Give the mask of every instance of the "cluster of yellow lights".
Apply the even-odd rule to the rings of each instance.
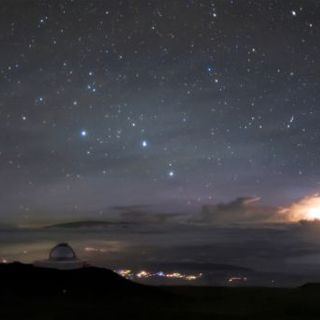
[[[141,271],[139,272],[135,275],[139,278],[149,278],[152,274],[146,271]]]
[[[126,278],[134,279],[132,278],[144,279],[154,277],[160,277],[172,279],[180,279],[189,281],[193,281],[198,279],[202,277],[202,273],[196,274],[195,275],[191,274],[183,274],[178,272],[168,273],[162,272],[162,271],[154,273],[150,272],[144,270],[136,272],[136,273],[129,269],[125,269],[123,270],[116,270],[117,273]]]
[[[128,277],[129,277],[132,272],[132,271],[128,269],[129,270],[120,270],[116,271],[118,274],[122,276],[127,278]]]
[[[288,221],[295,222],[303,220],[313,221],[318,220],[320,221],[320,195],[318,194],[314,194],[316,195],[308,196],[290,205],[289,207],[280,209],[280,214],[284,214]]]
[[[231,277],[228,279],[228,283],[243,282],[247,282],[248,278],[246,277]]]

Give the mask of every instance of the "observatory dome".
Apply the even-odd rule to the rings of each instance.
[[[70,270],[82,268],[89,266],[85,261],[78,259],[74,251],[70,245],[66,243],[60,243],[51,249],[49,254],[49,258],[45,260],[38,260],[34,262],[35,267],[50,268],[62,270]]]
[[[49,260],[54,261],[66,261],[75,260],[77,259],[76,255],[74,251],[69,244],[65,243],[61,243],[57,245],[50,251],[49,258]]]

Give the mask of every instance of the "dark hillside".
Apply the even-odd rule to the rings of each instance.
[[[127,280],[109,270],[92,267],[69,271],[62,271],[50,269],[39,268],[29,265],[15,263],[0,266],[0,297],[1,319],[45,320],[50,319],[137,319],[141,320],[146,319],[227,319],[231,320],[242,319],[263,319],[267,320],[286,319],[296,320],[307,319],[320,319],[320,284],[309,284],[302,287],[293,289],[277,288],[236,288],[214,287],[154,287],[141,285]]]

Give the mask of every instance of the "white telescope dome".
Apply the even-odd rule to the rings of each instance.
[[[82,268],[89,266],[85,261],[78,259],[74,251],[70,245],[66,243],[60,243],[53,248],[50,252],[48,260],[38,260],[34,262],[34,266],[44,268],[49,268],[61,270],[70,270]]]
[[[75,253],[73,249],[66,243],[61,243],[57,245],[50,251],[49,258],[49,260],[54,261],[59,261],[76,260],[77,258]]]

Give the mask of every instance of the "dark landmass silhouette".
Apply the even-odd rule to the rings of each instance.
[[[132,223],[118,222],[104,221],[100,221],[84,220],[86,221],[81,221],[62,223],[45,226],[44,229],[71,229],[92,228],[107,228],[111,226],[118,225],[128,225]]]
[[[15,263],[0,265],[0,302],[2,319],[44,320],[49,319],[156,319],[255,319],[320,319],[320,284],[310,283],[298,288],[261,288],[255,287],[249,288],[203,287],[180,286],[170,287],[157,287],[141,285],[123,278],[112,271],[106,269],[91,267],[81,269],[64,271],[51,269],[39,268],[26,264]]]
[[[69,270],[60,270],[49,268],[44,268],[38,267],[28,264],[24,264],[15,262],[10,264],[0,264],[0,294],[29,295],[29,294],[38,295],[40,294],[53,295],[64,293],[70,295],[83,295],[102,294],[107,295],[111,294],[114,296],[118,294],[122,295],[131,293],[144,295],[149,293],[156,294],[158,293],[156,288],[146,286],[127,280],[116,273],[107,269],[89,266],[84,268]]]

